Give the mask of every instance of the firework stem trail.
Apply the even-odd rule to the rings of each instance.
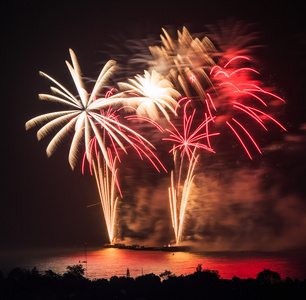
[[[191,186],[193,182],[195,165],[198,161],[199,156],[195,156],[196,149],[202,149],[214,153],[214,150],[209,146],[210,144],[209,137],[218,135],[218,133],[209,134],[208,129],[208,123],[214,119],[204,113],[204,120],[196,127],[192,126],[196,112],[195,108],[189,115],[187,108],[191,101],[186,98],[183,99],[188,101],[183,105],[183,133],[180,132],[170,120],[169,123],[172,126],[173,130],[165,129],[169,134],[169,138],[163,138],[163,140],[171,141],[175,143],[169,153],[173,152],[174,164],[174,169],[171,173],[171,184],[168,191],[169,195],[170,209],[175,238],[177,244],[181,241],[182,237],[183,227]],[[206,140],[208,145],[203,144],[202,140]],[[189,166],[185,175],[186,165]],[[201,133],[202,130],[206,132]],[[188,160],[184,158],[187,156]],[[181,103],[182,101],[177,102]]]
[[[182,183],[182,174],[183,156],[181,156],[181,160],[178,173],[178,178],[176,183],[175,178],[174,171],[171,172],[171,185],[168,190],[169,194],[169,199],[172,223],[174,229],[175,239],[177,245],[181,241],[183,229],[185,215],[191,187],[195,176],[194,173],[195,166],[197,162],[198,156],[195,156],[195,149],[191,159],[189,162],[187,174],[183,184]],[[173,154],[175,157],[177,151],[175,150]]]
[[[115,165],[116,161],[113,162],[113,168],[111,171],[106,164],[104,159],[103,162],[101,162],[98,155],[98,160],[93,160],[92,163],[94,173],[96,180],[103,212],[105,220],[110,243],[114,242],[116,231],[115,233],[116,212],[118,197],[115,196],[115,188],[117,180],[117,169],[115,169]]]

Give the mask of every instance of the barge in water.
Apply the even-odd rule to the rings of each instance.
[[[115,244],[106,244],[105,243],[104,248],[110,248],[125,249],[143,251],[157,251],[176,252],[186,252],[190,251],[190,247],[188,246],[177,246],[179,245],[174,246],[170,245],[166,245],[162,247],[158,247],[148,246],[143,245],[141,246],[136,244],[134,245],[127,245],[119,243]]]

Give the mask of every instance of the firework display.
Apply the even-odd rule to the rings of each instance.
[[[119,82],[114,88],[109,88],[110,77],[116,75],[116,61],[109,60],[102,69],[92,89],[86,89],[76,55],[70,50],[72,64],[66,62],[78,95],[76,96],[53,78],[43,72],[39,73],[57,86],[51,88],[52,94],[40,94],[38,98],[65,105],[69,110],[51,112],[34,118],[26,123],[26,129],[42,126],[37,133],[38,140],[56,132],[47,147],[46,153],[50,157],[65,139],[71,138],[68,160],[72,169],[76,168],[81,153],[84,153],[82,167],[83,173],[86,160],[96,180],[110,243],[116,242],[116,218],[120,217],[117,212],[119,198],[124,198],[124,191],[120,189],[119,167],[124,168],[121,158],[122,153],[128,154],[130,148],[137,153],[138,157],[149,161],[159,171],[170,171],[169,201],[175,240],[177,244],[184,239],[183,230],[189,195],[192,191],[198,161],[201,159],[200,151],[214,153],[214,140],[222,138],[224,128],[237,139],[238,143],[249,158],[253,159],[253,148],[261,154],[260,146],[252,133],[258,127],[266,131],[271,123],[286,131],[285,127],[269,113],[269,108],[285,102],[261,82],[260,73],[253,67],[251,57],[246,55],[252,47],[245,51],[238,48],[234,51],[229,51],[220,40],[220,35],[211,35],[220,44],[215,46],[208,37],[192,36],[184,26],[182,31],[177,31],[177,41],[164,28],[160,44],[147,47],[152,56],[147,62],[148,70],[143,70],[143,75],[137,74],[126,82]],[[171,144],[171,148],[169,152],[173,154],[173,170],[168,170],[164,167],[163,157],[157,154],[153,140]],[[151,140],[141,134],[144,123],[152,125]],[[244,45],[239,38],[236,43]]]

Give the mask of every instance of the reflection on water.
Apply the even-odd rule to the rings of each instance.
[[[218,270],[222,278],[230,279],[234,276],[241,278],[256,278],[256,275],[265,268],[278,272],[284,280],[288,276],[293,279],[297,278],[301,280],[306,279],[306,256],[301,256],[284,254],[268,253],[239,252],[234,253],[224,252],[210,252],[206,253],[200,252],[178,252],[174,253],[159,251],[143,251],[127,250],[108,248],[110,249],[104,249],[89,251],[80,250],[71,252],[53,252],[23,253],[22,255],[15,253],[2,253],[0,261],[0,270],[6,272],[17,266],[30,269],[36,266],[39,271],[43,272],[50,269],[58,273],[62,273],[66,272],[66,266],[81,263],[87,268],[86,276],[91,279],[98,278],[109,278],[113,276],[125,276],[128,267],[132,277],[136,277],[144,274],[153,273],[158,275],[164,271],[169,270],[174,274],[178,276],[188,274],[195,272],[197,265],[202,264],[202,269]],[[87,256],[87,264],[85,262]]]

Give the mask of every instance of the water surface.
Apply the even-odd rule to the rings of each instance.
[[[194,273],[198,265],[201,264],[203,269],[218,270],[221,278],[230,279],[235,276],[242,278],[256,278],[256,275],[265,268],[279,273],[284,280],[287,277],[296,278],[302,280],[306,279],[306,256],[300,253],[282,253],[260,252],[181,252],[147,251],[139,251],[123,249],[106,249],[87,250],[83,249],[63,250],[57,250],[17,252],[2,252],[0,260],[0,269],[5,273],[15,267],[20,267],[30,269],[36,267],[41,274],[50,269],[57,273],[62,274],[66,272],[66,267],[81,263],[86,267],[86,276],[91,279],[98,278],[105,278],[109,279],[113,276],[125,276],[128,268],[132,277],[136,277],[145,274],[153,273],[158,275],[166,270],[170,270],[174,274],[178,276]]]

